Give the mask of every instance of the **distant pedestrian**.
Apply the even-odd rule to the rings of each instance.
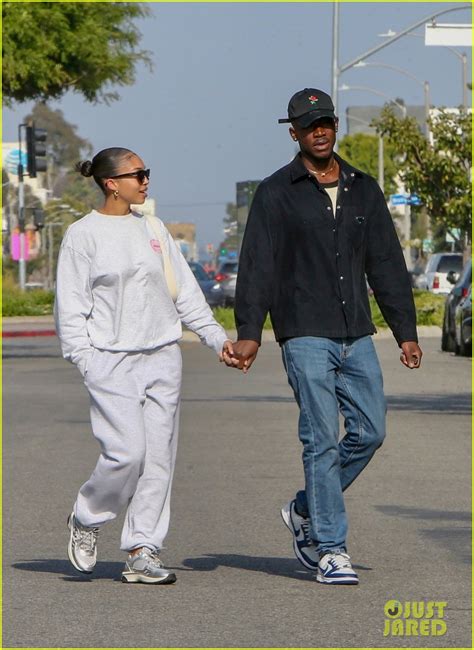
[[[92,211],[69,227],[63,239],[58,262],[55,311],[56,324],[64,357],[78,366],[90,395],[90,413],[93,432],[101,447],[100,457],[91,476],[81,487],[68,522],[70,533],[68,555],[75,569],[90,574],[96,565],[98,533],[101,527],[126,509],[120,547],[129,555],[122,574],[123,582],[168,583],[176,581],[176,575],[163,566],[159,553],[168,530],[170,515],[170,494],[176,455],[182,370],[181,354],[178,342],[182,335],[182,322],[222,358],[222,350],[232,355],[232,346],[221,326],[216,322],[187,263],[162,222],[157,217],[145,217],[130,206],[145,203],[150,173],[139,156],[125,148],[107,148],[77,167],[83,176],[93,176],[106,197],[101,208]]]
[[[238,342],[234,344],[234,357],[225,354],[226,363],[248,371],[256,357],[266,316],[270,313],[276,338],[281,346],[284,365],[300,409],[299,436],[303,446],[305,486],[282,510],[282,518],[292,533],[294,553],[304,566],[317,572],[316,580],[328,584],[358,584],[358,578],[346,550],[347,522],[343,493],[362,471],[385,438],[385,408],[381,371],[371,336],[376,331],[371,320],[365,274],[383,314],[401,348],[401,363],[410,368],[419,368],[422,354],[417,342],[416,316],[409,278],[396,232],[382,192],[373,178],[353,167],[333,152],[338,122],[330,96],[318,89],[307,88],[296,93],[289,102],[288,117],[279,122],[291,122],[290,136],[301,148],[293,161],[264,180],[258,187],[250,210],[240,256],[235,305]],[[338,442],[339,412],[344,416],[346,435]]]

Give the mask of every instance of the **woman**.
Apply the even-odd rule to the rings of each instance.
[[[182,335],[181,321],[222,358],[224,352],[232,356],[232,345],[221,326],[216,322],[188,265],[161,221],[155,217],[148,218],[131,209],[131,205],[145,203],[150,173],[139,156],[125,148],[108,148],[98,153],[92,160],[78,164],[82,176],[92,176],[105,195],[104,206],[89,213],[69,227],[62,242],[58,263],[55,310],[56,325],[64,357],[78,366],[91,397],[91,421],[93,432],[101,447],[101,454],[92,475],[80,489],[68,523],[70,531],[68,554],[75,569],[90,574],[96,564],[98,532],[105,523],[115,518],[123,508],[127,508],[120,547],[129,553],[122,576],[123,582],[169,583],[176,580],[176,575],[164,567],[158,555],[169,527],[171,486],[176,455],[182,364],[178,341]]]

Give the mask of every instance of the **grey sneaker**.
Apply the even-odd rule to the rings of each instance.
[[[318,571],[319,554],[313,541],[310,535],[310,520],[298,514],[295,507],[296,501],[292,500],[282,508],[281,513],[282,518],[285,524],[293,535],[293,547],[295,555],[300,562],[307,568],[311,570]]]
[[[97,541],[99,530],[98,528],[88,527],[83,526],[77,521],[73,512],[69,517],[67,523],[70,533],[68,548],[68,555],[71,562],[78,571],[85,573],[92,573],[96,563],[97,557]]]
[[[336,584],[355,585],[359,583],[358,576],[352,567],[349,555],[341,551],[337,551],[333,553],[329,552],[323,555],[320,560],[316,580],[321,583],[330,584]]]
[[[139,552],[133,555],[129,553],[122,576],[122,582],[127,583],[131,583],[170,584],[176,582],[176,575],[165,568],[156,551],[152,551],[144,546]]]

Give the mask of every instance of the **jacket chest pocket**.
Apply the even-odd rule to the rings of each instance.
[[[355,210],[351,210],[348,215],[344,215],[344,219],[347,219],[346,226],[346,230],[348,242],[352,247],[356,249],[360,247],[364,240],[367,227],[367,216],[362,213]]]

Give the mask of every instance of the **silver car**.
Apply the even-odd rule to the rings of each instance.
[[[215,281],[220,284],[223,293],[226,306],[233,306],[235,301],[236,282],[238,270],[238,261],[228,261],[223,263],[215,277]]]
[[[453,285],[448,281],[447,276],[450,271],[460,273],[463,266],[463,257],[462,253],[443,252],[445,253],[435,253],[429,259],[424,273],[420,275],[416,281],[416,287],[420,289],[427,290],[436,294],[449,294]]]

